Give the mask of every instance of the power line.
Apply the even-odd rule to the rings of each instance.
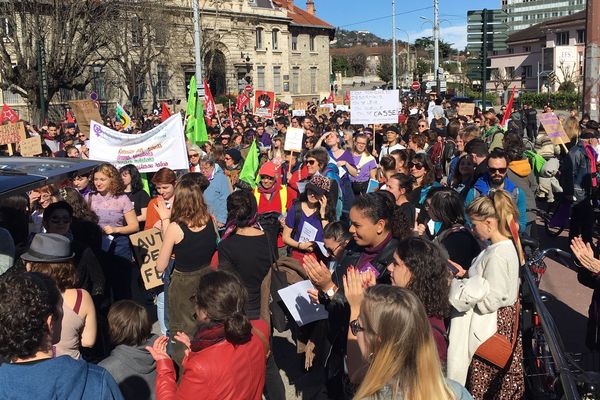
[[[362,21],[352,23],[338,26],[340,28],[352,26],[380,20],[391,18],[393,17],[393,13],[392,15],[388,15],[383,17],[380,17]],[[394,14],[396,15],[396,16],[409,14],[412,13],[420,11],[428,10],[433,8],[433,6],[428,6],[430,7],[426,7],[407,11]]]

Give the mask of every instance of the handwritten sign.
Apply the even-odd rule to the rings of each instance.
[[[303,140],[304,130],[300,128],[289,127],[286,133],[284,146],[284,150],[287,151],[301,152],[303,147]]]
[[[467,116],[473,116],[474,114],[475,104],[473,103],[461,103],[459,106],[458,111],[458,115]]]
[[[398,115],[400,107],[398,90],[380,90],[376,91],[350,91],[352,108],[351,119],[351,123],[361,125],[374,124],[378,123],[387,124],[391,123],[398,124]]]
[[[333,112],[334,105],[330,103],[328,104],[322,104],[318,107],[317,112],[317,116],[324,115],[328,117],[329,117],[330,113]]]
[[[23,122],[19,122],[15,123],[11,123],[0,126],[0,144],[18,143],[26,139],[25,129]]]
[[[339,111],[345,112],[350,111],[349,106],[347,105],[338,105],[340,104],[336,105],[336,110]]]
[[[148,290],[163,284],[161,277],[161,273],[156,268],[158,256],[162,242],[162,236],[160,230],[156,228],[142,231],[132,235],[129,237],[133,247],[137,262],[140,267],[140,273],[146,289]]]
[[[92,100],[86,99],[88,100],[79,100],[69,101],[68,103],[76,117],[78,126],[80,131],[88,135],[90,134],[90,125],[92,120],[97,121],[102,121],[102,118],[96,105]]]
[[[560,121],[556,115],[552,113],[543,113],[537,115],[540,122],[543,126],[546,133],[551,140],[555,144],[562,144],[570,142]]]
[[[307,109],[307,104],[312,100],[309,98],[295,98],[293,99],[292,108],[294,110],[303,110]]]
[[[297,117],[304,117],[306,114],[306,110],[303,109],[299,110],[294,109],[293,111],[292,109],[292,116]]]
[[[42,153],[41,140],[41,136],[32,136],[34,137],[24,139],[19,143],[20,149],[20,154],[24,157],[29,157],[41,154]]]

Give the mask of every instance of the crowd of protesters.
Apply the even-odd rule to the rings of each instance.
[[[271,347],[273,332],[290,330],[299,356],[292,360],[306,370],[305,399],[515,399],[524,397],[523,349],[519,329],[519,268],[523,261],[517,235],[537,236],[535,208],[559,201],[570,209],[571,252],[582,262],[581,282],[597,290],[600,263],[591,244],[597,195],[596,164],[600,159],[599,124],[573,112],[563,122],[570,142],[556,145],[542,128],[532,107],[500,111],[475,109],[473,115],[459,115],[460,105],[430,94],[428,102],[404,98],[397,124],[352,126],[348,110],[317,116],[315,104],[307,104],[305,117],[292,116],[285,107],[277,108],[275,118],[266,120],[247,112],[222,113],[207,120],[208,143],[188,143],[189,171],[162,169],[149,175],[147,188],[134,164],[119,169],[104,162],[90,174],[0,200],[0,398],[194,399],[285,399],[285,388]],[[28,135],[43,136],[43,156],[87,158],[90,142],[74,123],[48,124],[42,127],[27,126]],[[165,285],[145,291],[128,236],[155,227],[163,236],[156,266]],[[310,281],[309,299],[327,309],[328,318],[298,327],[276,291],[303,279]],[[133,135],[150,129],[161,122],[153,115],[134,120],[128,129],[109,117],[104,124]],[[258,143],[260,165],[253,180],[240,176],[254,140]],[[303,152],[285,151],[286,132],[289,126],[304,129]],[[588,346],[596,346],[599,315],[590,315]],[[500,339],[510,346],[498,348]]]

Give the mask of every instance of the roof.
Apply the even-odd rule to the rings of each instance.
[[[549,20],[515,32],[508,36],[507,43],[519,42],[533,40],[543,39],[546,35],[546,30],[557,26],[571,23],[582,19],[586,20],[586,11],[582,11],[566,16]]]
[[[335,30],[333,26],[322,20],[315,15],[311,14],[304,10],[294,5],[293,7],[293,11],[288,10],[288,15],[292,20],[292,25],[304,26],[311,27],[316,27]]]
[[[260,8],[265,8],[272,9],[274,8],[272,3],[271,0],[255,0],[255,5],[253,6]]]

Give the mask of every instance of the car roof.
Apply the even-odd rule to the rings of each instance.
[[[50,158],[28,157],[0,157],[0,198],[21,194],[48,184],[60,183],[73,177],[79,175],[89,174],[95,167],[101,164],[101,161],[74,159],[72,158]]]

